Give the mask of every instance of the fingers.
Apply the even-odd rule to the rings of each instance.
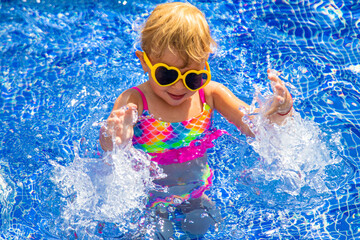
[[[125,114],[125,113],[124,109],[120,109],[112,111],[109,117],[109,119],[114,119],[123,117]]]
[[[267,71],[269,80],[271,80],[271,84],[274,95],[272,104],[271,104],[270,108],[266,113],[267,116],[277,113],[287,112],[290,107],[291,109],[292,105],[292,99],[290,94],[284,83],[278,76],[279,76],[279,72],[276,71],[272,69],[268,69]]]
[[[117,130],[123,126],[125,116],[125,112],[124,109],[113,110],[112,112],[107,120],[107,128],[112,132]]]
[[[273,97],[273,101],[269,109],[265,114],[267,116],[271,115],[278,112],[286,112],[287,110],[287,109],[291,108],[291,103],[292,102],[288,103],[289,101],[287,95],[285,96],[287,97],[275,96]]]
[[[116,136],[122,138],[123,134],[127,135],[126,132],[127,132],[132,128],[134,116],[133,111],[137,109],[137,105],[131,103],[118,109],[112,111],[106,123],[107,123],[107,132],[111,135]]]
[[[109,119],[110,118],[121,118],[127,115],[132,114],[132,113],[133,110],[137,110],[137,105],[133,104],[134,103],[129,103],[129,104],[111,112]]]
[[[130,109],[135,110],[137,109],[137,105],[136,105],[132,103],[128,103],[126,106]]]
[[[133,126],[137,120],[137,105],[130,103],[118,109],[112,111],[106,122],[102,127],[100,141],[101,145],[103,149],[112,150],[114,145],[122,145],[128,143],[131,139],[134,133]]]
[[[274,95],[277,97],[279,97],[279,101],[281,105],[282,104],[286,101],[287,95],[287,90],[285,86],[278,84],[276,84],[273,88]]]
[[[267,70],[268,75],[268,79],[271,80],[271,85],[273,90],[275,94],[282,96],[284,96],[287,90],[284,82],[278,77],[280,73],[274,70],[270,69]]]
[[[267,71],[269,80],[273,81],[274,82],[282,82],[278,76],[280,75],[280,72],[277,71],[273,69],[268,69]]]
[[[273,101],[273,102],[270,107],[270,109],[264,114],[267,116],[269,116],[273,114],[278,112],[280,108],[281,104],[279,103],[282,101],[284,101],[282,97],[276,96],[274,96]]]

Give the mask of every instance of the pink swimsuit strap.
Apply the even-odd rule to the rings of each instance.
[[[146,98],[143,92],[137,87],[132,87],[132,88],[137,90],[140,94],[142,98],[143,106],[143,110],[148,110],[148,106]]]

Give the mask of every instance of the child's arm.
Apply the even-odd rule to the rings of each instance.
[[[227,88],[220,83],[212,82],[208,88],[209,94],[214,108],[221,114],[230,122],[239,128],[242,132],[248,136],[254,136],[254,135],[246,124],[242,120],[244,114],[240,109],[249,109],[249,105],[239,99]],[[270,121],[275,122],[273,123],[281,124],[286,118],[292,114],[292,99],[290,94],[285,86],[279,78],[268,70],[268,77],[273,83],[274,94],[276,95],[272,104],[266,114]]]
[[[242,101],[233,94],[228,88],[221,84],[216,82],[212,82],[206,87],[209,92],[209,97],[206,93],[206,99],[212,101],[213,108],[219,112],[223,116],[231,123],[235,125],[240,131],[248,136],[254,136],[254,135],[246,124],[242,120],[244,113],[239,109],[249,109],[249,105]]]
[[[112,111],[110,115],[106,121],[106,126],[103,126],[100,130],[100,145],[104,151],[112,151],[114,144],[119,145],[126,143],[132,138],[133,134],[133,110],[138,109],[138,99],[137,94],[134,94],[134,90],[131,89],[126,91],[119,96],[115,103]]]

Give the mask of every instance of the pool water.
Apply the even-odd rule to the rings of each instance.
[[[216,229],[211,229],[203,239],[360,239],[359,173],[360,129],[359,125],[360,35],[360,6],[358,1],[307,1],[303,0],[223,1],[199,1],[191,2],[204,12],[209,22],[212,33],[219,46],[209,60],[213,79],[226,85],[240,98],[254,106],[265,106],[270,96],[266,70],[272,68],[280,72],[294,98],[295,117],[283,127],[270,126],[260,114],[251,124],[258,134],[256,139],[247,139],[217,113],[214,125],[231,133],[215,141],[215,148],[209,150],[209,161],[215,175],[214,183],[208,194],[222,211],[223,223]],[[142,210],[147,191],[153,187],[146,157],[131,149],[119,149],[111,160],[101,149],[98,140],[100,126],[110,112],[116,98],[121,92],[147,80],[134,53],[139,47],[138,28],[159,1],[86,1],[76,0],[69,3],[50,0],[0,1],[0,77],[1,81],[0,118],[2,122],[0,156],[0,239],[135,239],[137,235],[149,239],[154,230]],[[174,239],[186,239],[186,235],[177,230]],[[143,164],[136,172],[133,167],[135,160]]]

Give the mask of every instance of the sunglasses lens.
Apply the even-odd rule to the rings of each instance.
[[[185,80],[186,82],[186,84],[190,89],[195,90],[200,88],[206,83],[208,78],[208,74],[204,73],[199,74],[193,73],[189,73],[191,74],[188,74]]]
[[[164,67],[160,66],[155,71],[156,80],[157,80],[160,85],[168,85],[172,83],[178,78],[178,74],[177,71],[173,70],[170,70]]]

